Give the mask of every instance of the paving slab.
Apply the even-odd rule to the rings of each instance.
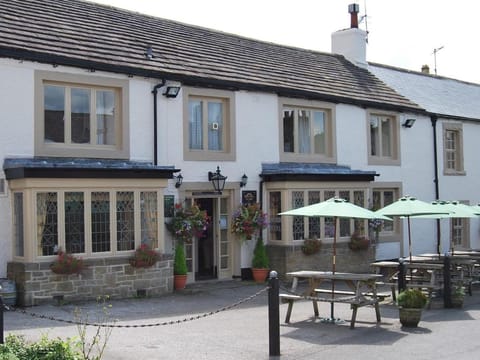
[[[272,359],[269,355],[268,295],[265,285],[247,281],[233,280],[191,285],[184,291],[156,298],[140,298],[109,301],[109,319],[117,319],[109,340],[103,360],[158,359]],[[280,359],[376,359],[385,358],[392,360],[410,358],[430,360],[453,359],[457,360],[478,358],[480,351],[480,322],[480,290],[474,289],[473,296],[466,296],[464,308],[458,309],[445,309],[438,306],[424,311],[419,327],[414,329],[401,328],[398,318],[398,308],[387,298],[381,305],[382,322],[377,325],[373,309],[366,307],[359,308],[355,329],[349,329],[351,312],[348,304],[335,304],[335,316],[346,321],[335,324],[324,323],[321,318],[314,318],[311,302],[305,301],[297,302],[294,306],[290,324],[283,323],[288,305],[280,304]],[[75,320],[74,312],[82,311],[83,319],[93,323],[104,318],[103,303],[88,302],[82,303],[37,306],[24,309],[29,315],[16,311],[5,311],[5,336],[10,333],[23,335],[30,340],[38,340],[44,333],[50,337],[78,337],[77,325],[50,319]],[[328,316],[330,312],[330,303],[319,303],[320,316]],[[88,325],[88,333],[91,337],[96,328]]]

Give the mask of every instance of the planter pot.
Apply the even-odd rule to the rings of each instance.
[[[266,280],[267,276],[269,272],[269,269],[266,269],[252,268],[252,272],[253,276],[255,282],[260,283],[264,283]]]
[[[462,295],[458,295],[460,296],[452,296],[451,299],[451,303],[453,308],[462,308],[463,306],[464,300],[464,296]]]
[[[419,322],[421,319],[422,309],[420,308],[404,308],[400,307],[399,310],[399,315],[400,323],[405,327],[417,327]]]
[[[186,286],[187,279],[187,275],[174,275],[174,288],[177,290],[181,290],[185,288]]]

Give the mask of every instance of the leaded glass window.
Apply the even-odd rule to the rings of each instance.
[[[110,251],[110,243],[111,239],[110,226],[110,201],[108,192],[92,192],[91,197],[91,220],[92,252],[96,253],[99,252],[106,252]]]
[[[282,211],[281,206],[281,192],[277,191],[273,191],[269,193],[269,224],[270,240],[282,240],[281,217],[279,214]]]
[[[293,216],[293,240],[300,240],[305,238],[305,228],[304,217],[300,216]],[[304,195],[303,191],[292,191],[292,205],[294,209],[304,207]]]
[[[350,236],[351,232],[352,232],[350,226],[352,220],[348,218],[340,218],[339,221],[340,233],[340,237],[345,237]],[[347,201],[350,201],[350,191],[339,191],[339,197]]]
[[[83,192],[65,192],[65,199],[64,209],[65,221],[65,251],[68,253],[85,253],[85,232],[84,209],[84,196]]]
[[[24,257],[24,232],[23,228],[24,224],[23,209],[23,193],[19,192],[15,192],[14,195],[14,224],[13,224],[15,244],[15,256]]]
[[[37,193],[36,200],[37,198],[37,209],[36,213],[37,217],[37,239],[39,239],[38,249],[39,255],[54,255],[58,250],[58,212],[57,193],[53,192],[46,192],[42,193]]]
[[[319,238],[321,237],[320,226],[320,217],[309,217],[308,220],[309,238]],[[311,205],[315,204],[320,202],[320,191],[309,191],[308,194],[308,204]]]
[[[153,248],[158,248],[158,243],[157,202],[157,192],[140,192],[140,203],[141,237],[141,242],[148,245]]]
[[[134,238],[135,240],[134,211],[134,193],[127,191],[119,191],[117,194],[116,208],[117,226],[117,251],[133,250],[135,245]]]

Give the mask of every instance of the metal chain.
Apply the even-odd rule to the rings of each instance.
[[[205,318],[236,307],[257,297],[269,289],[268,285],[254,294],[231,304],[210,312],[186,318],[182,319],[155,323],[136,325],[129,325],[97,323],[82,322],[71,320],[67,320],[35,313],[9,306],[4,304],[5,309],[31,316],[31,317],[43,319],[65,323],[77,325],[98,327],[111,328],[131,328],[154,327],[161,326],[178,324]]]

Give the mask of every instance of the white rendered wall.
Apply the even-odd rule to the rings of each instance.
[[[33,94],[33,70],[15,61],[0,59],[0,107],[1,111],[0,120],[0,158],[2,166],[4,157],[33,156],[33,103],[34,99]],[[6,263],[12,258],[11,227],[11,220],[12,222],[10,203],[11,199],[8,193],[8,184],[6,184],[7,188],[7,196],[0,196],[0,277],[6,277]],[[5,174],[0,170],[3,179]]]
[[[88,74],[85,70],[59,66],[55,68],[49,65],[5,59],[0,59],[0,108],[2,112],[0,119],[0,162],[3,166],[4,158],[11,157],[34,157],[34,78],[35,70],[80,74],[91,76],[120,78],[128,80],[130,99],[129,110],[130,122],[135,122],[135,126],[130,125],[130,156],[132,160],[152,161],[153,157],[153,105],[151,92],[152,84],[149,80],[138,78],[128,78],[127,75],[97,72]],[[7,196],[0,196],[0,250],[0,277],[6,277],[6,263],[12,259],[12,218],[10,205],[11,199],[7,188]],[[4,176],[1,169],[0,174]]]

